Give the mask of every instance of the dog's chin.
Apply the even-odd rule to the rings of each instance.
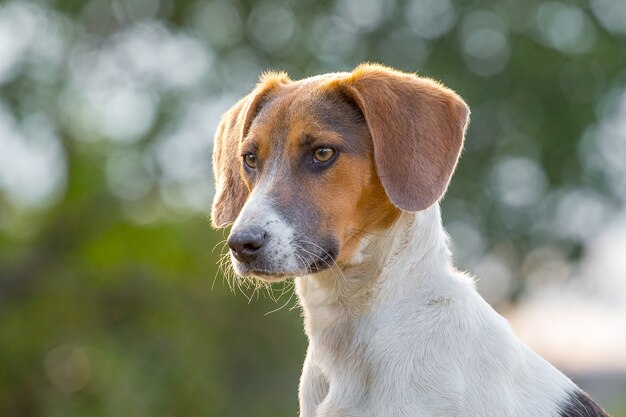
[[[304,268],[296,270],[285,270],[262,267],[242,263],[236,260],[233,260],[233,266],[236,273],[238,275],[245,278],[255,278],[267,282],[277,282],[286,280],[290,278],[316,274],[329,269],[333,263],[329,262],[314,262]]]
[[[271,283],[283,281],[295,276],[295,274],[288,271],[276,271],[264,269],[245,269],[245,271],[239,271],[236,267],[235,269],[238,275],[245,278],[253,278],[262,281]]]

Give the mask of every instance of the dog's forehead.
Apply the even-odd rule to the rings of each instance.
[[[307,118],[317,118],[322,117],[323,113],[331,110],[332,101],[330,98],[332,91],[323,87],[323,81],[321,80],[301,81],[295,82],[277,87],[267,94],[264,98],[254,122],[257,124],[273,122],[272,118],[276,118],[276,121],[292,122],[296,119],[301,120]]]
[[[295,140],[300,137],[322,131],[332,131],[338,133],[344,140],[363,136],[364,119],[359,109],[353,104],[348,103],[340,92],[333,88],[328,87],[330,80],[340,77],[341,73],[334,73],[309,78],[281,86],[275,89],[265,97],[261,106],[251,124],[249,137],[253,137],[257,140],[283,143],[287,140]]]

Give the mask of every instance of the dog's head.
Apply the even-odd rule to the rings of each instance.
[[[245,97],[223,116],[216,135],[213,161],[216,186],[212,215],[213,226],[222,227],[234,223],[228,241],[236,272],[241,275],[251,275],[270,280],[313,273],[326,269],[336,261],[339,265],[351,264],[358,256],[364,236],[389,227],[402,211],[421,211],[436,203],[445,191],[461,150],[469,113],[468,107],[458,95],[433,80],[399,72],[379,65],[366,64],[358,67],[351,73],[330,74],[294,82],[284,73],[266,73],[253,92]]]

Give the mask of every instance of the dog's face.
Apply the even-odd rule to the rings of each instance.
[[[373,160],[373,146],[366,122],[359,109],[338,91],[310,91],[310,86],[293,83],[267,94],[240,146],[241,176],[249,196],[234,226],[228,242],[232,250],[237,273],[281,277],[287,274],[301,275],[326,269],[336,261],[340,264],[350,262],[359,248],[360,237],[367,231],[379,230],[388,226],[400,211],[389,201],[377,176]]]
[[[367,241],[367,235],[388,228],[403,210],[422,210],[437,202],[445,190],[461,149],[468,113],[467,107],[455,93],[430,80],[390,70],[382,66],[365,65],[351,73],[335,74],[293,82],[285,75],[272,73],[264,76],[255,90],[236,105],[224,116],[217,132],[214,153],[214,170],[217,184],[212,216],[214,225],[221,227],[234,222],[228,241],[236,273],[271,280],[320,272],[336,263],[341,266],[359,261],[363,242]]]

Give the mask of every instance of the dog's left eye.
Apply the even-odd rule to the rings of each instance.
[[[257,156],[252,153],[248,153],[243,156],[244,162],[247,167],[251,169],[256,169],[257,167]]]
[[[314,159],[314,163],[322,163],[327,162],[334,156],[335,152],[332,148],[326,147],[319,147],[314,150],[314,154],[313,155]]]

